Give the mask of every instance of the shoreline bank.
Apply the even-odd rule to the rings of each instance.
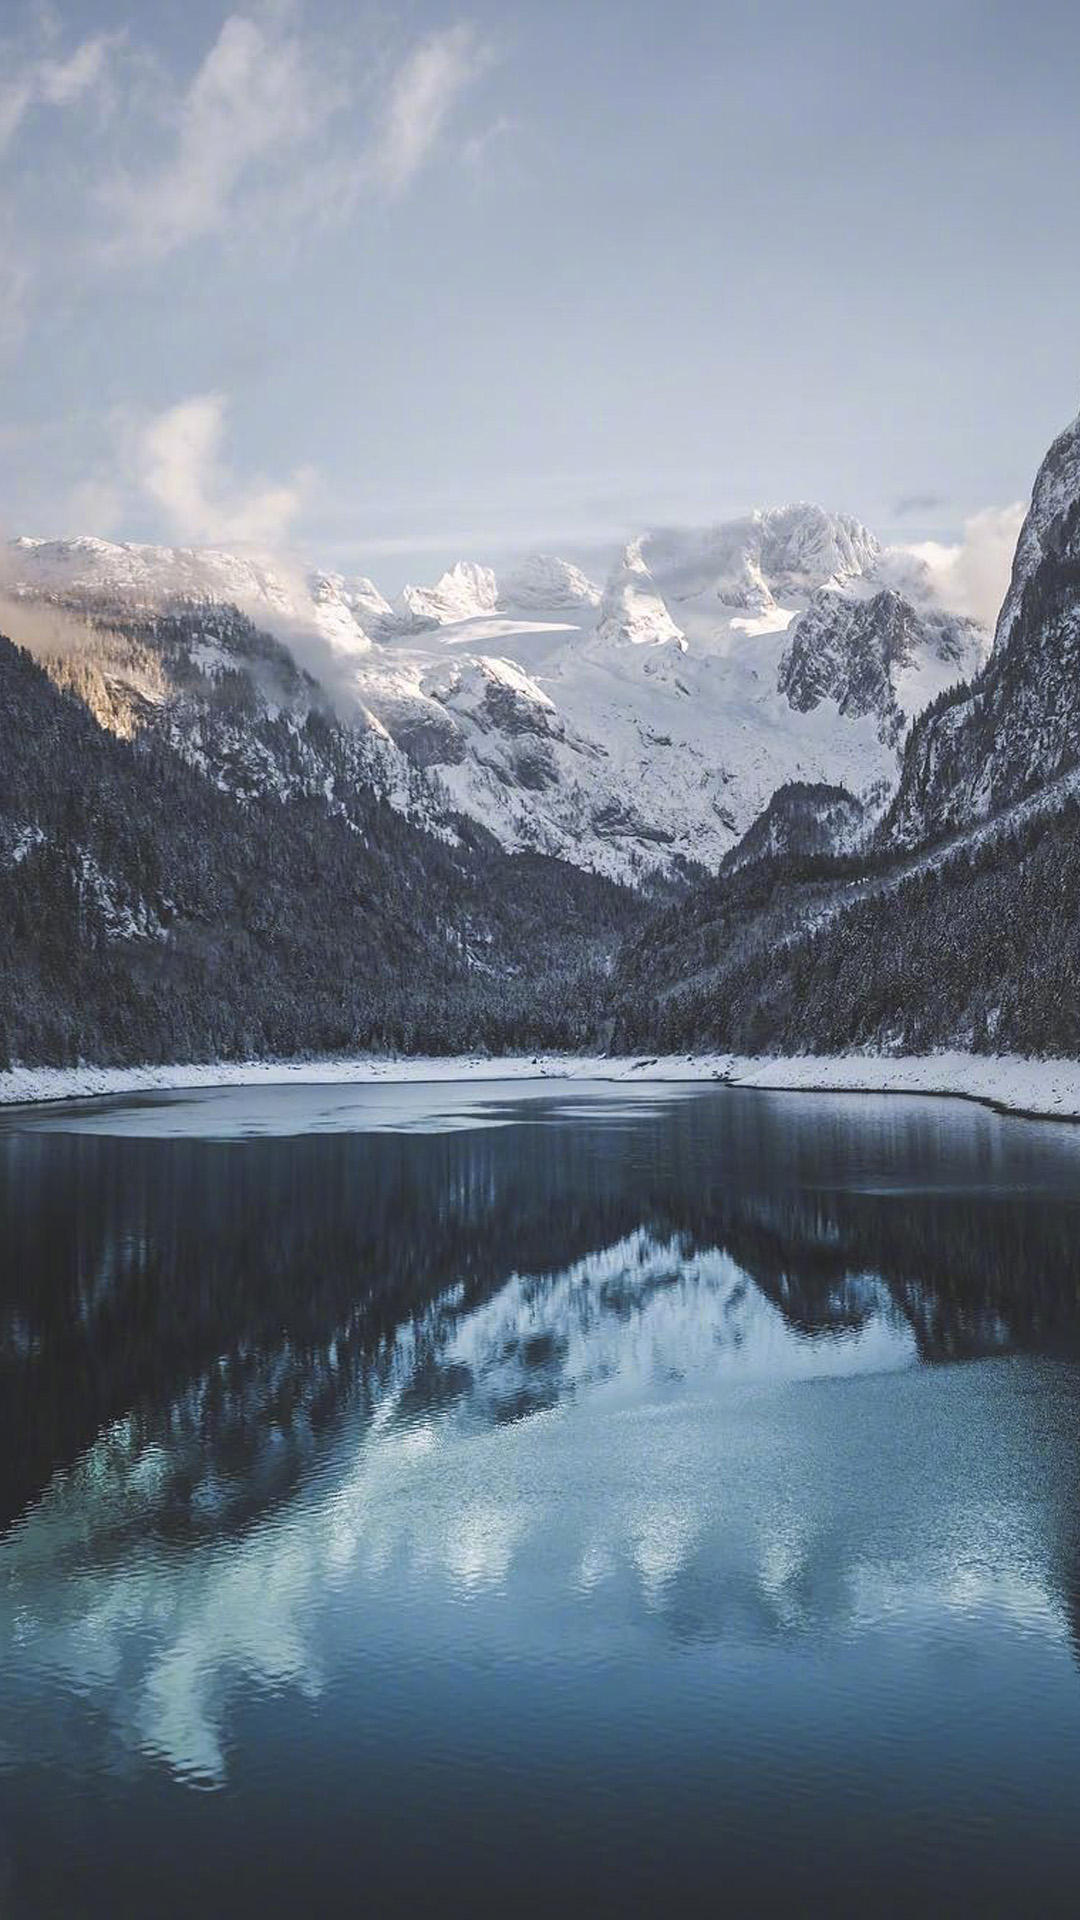
[[[476,1055],[403,1059],[373,1056],[346,1058],[132,1067],[16,1068],[0,1072],[0,1109],[146,1093],[263,1085],[479,1083],[538,1079],[707,1084],[713,1082],[763,1090],[924,1095],[964,1098],[1016,1116],[1080,1121],[1080,1061],[944,1052],[918,1056],[846,1055],[749,1058],[724,1054],[608,1057],[529,1055],[495,1058]]]

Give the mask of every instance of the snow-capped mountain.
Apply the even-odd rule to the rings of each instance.
[[[471,561],[461,561],[446,573],[433,588],[406,585],[389,615],[381,624],[380,633],[389,638],[394,632],[419,633],[494,613],[498,600],[498,586],[494,570]]]
[[[842,716],[874,716],[883,742],[898,746],[912,717],[941,692],[972,675],[985,658],[985,635],[974,621],[931,604],[916,605],[890,585],[863,599],[820,588],[795,626],[779,667],[779,687],[795,709],[805,713],[830,700]]]
[[[533,555],[502,580],[500,588],[501,603],[506,607],[543,614],[555,611],[578,611],[599,606],[602,591],[581,569],[572,563],[554,556]]]
[[[941,691],[907,733],[897,793],[881,820],[861,819],[842,794],[785,787],[714,876],[649,924],[621,955],[614,992],[623,996],[614,1045],[790,1053],[874,1048],[913,1054],[943,1047],[1036,1054],[1080,1052],[1080,419],[1056,439],[1039,471],[990,658],[972,680]],[[879,703],[881,675],[898,692],[915,668],[925,691],[929,662],[943,674],[960,663],[973,639],[962,623],[945,623],[923,605],[917,630],[895,584],[864,598],[831,598],[802,617],[793,636],[784,674],[797,698],[812,701],[860,664],[859,691]],[[803,660],[799,644],[816,642]]]
[[[351,702],[366,728],[374,721],[451,804],[489,829],[506,849],[544,851],[623,880],[676,872],[687,862],[715,866],[783,783],[840,783],[863,801],[895,783],[900,745],[911,719],[937,692],[980,666],[988,643],[978,628],[945,613],[921,564],[889,552],[855,519],[798,504],[705,529],[653,531],[629,542],[602,590],[570,561],[535,555],[500,579],[489,566],[461,561],[431,587],[409,585],[391,603],[369,579],[287,568],[224,553],[82,541],[14,541],[3,568],[16,594],[149,608],[202,600],[231,601],[294,647],[316,675],[331,681],[339,712]]]
[[[820,588],[841,589],[854,579],[873,576],[883,554],[878,541],[856,520],[803,504],[762,512],[708,529],[658,531],[632,540],[609,586],[616,599],[624,582],[642,597],[649,593],[661,606],[679,638],[706,644],[724,642],[734,631],[765,631],[789,625],[791,606]],[[612,636],[642,641],[650,636],[638,626]],[[676,636],[662,629],[654,637],[663,641]]]
[[[640,536],[628,544],[601,593],[567,564],[536,560],[502,583],[482,568],[454,569],[424,598],[407,588],[404,603],[439,620],[424,632],[381,629],[381,639],[356,665],[355,680],[364,702],[408,753],[437,769],[458,807],[486,823],[506,847],[537,846],[626,879],[688,861],[714,866],[781,786],[790,781],[841,783],[860,798],[881,797],[896,780],[899,749],[911,717],[944,688],[979,668],[989,643],[981,630],[941,607],[925,566],[884,549],[856,520],[795,506],[702,531],[669,531]]]

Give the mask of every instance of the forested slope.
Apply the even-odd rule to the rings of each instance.
[[[582,1045],[595,1029],[614,945],[642,914],[638,899],[618,887],[542,856],[507,856],[479,829],[461,822],[457,845],[423,832],[369,788],[353,791],[347,811],[334,812],[320,793],[230,792],[150,732],[127,741],[102,728],[79,699],[57,688],[29,655],[0,639],[0,1062],[173,1060],[381,1048],[410,1050]],[[331,723],[315,712],[303,724],[314,731]]]

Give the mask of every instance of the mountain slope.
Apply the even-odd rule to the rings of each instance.
[[[576,567],[552,556],[536,556],[500,580],[489,567],[462,561],[430,588],[408,586],[391,606],[370,580],[315,573],[302,581],[279,569],[233,556],[87,542],[12,542],[5,568],[14,591],[122,616],[231,600],[294,647],[362,729],[374,721],[432,788],[431,814],[450,806],[481,824],[509,851],[532,849],[634,884],[716,866],[780,785],[791,781],[838,783],[877,804],[896,778],[899,747],[911,717],[944,688],[982,663],[985,636],[937,606],[926,568],[886,550],[855,520],[799,504],[706,529],[653,532],[630,542],[602,592]]]
[[[310,758],[348,763],[353,736],[315,709],[290,732],[299,777],[282,791],[260,779],[224,781],[152,728],[124,740],[98,724],[83,701],[57,688],[29,656],[0,639],[0,1059],[38,1062],[166,1060],[384,1048],[412,1050],[584,1043],[597,1021],[602,983],[615,943],[641,910],[628,895],[575,869],[533,856],[512,858],[464,821],[452,846],[417,827],[369,786],[350,786],[347,806],[308,785]]]
[[[875,837],[845,857],[773,831],[768,813],[717,876],[629,941],[615,980],[617,1043],[658,1047],[713,1046],[746,1052],[837,1051],[857,1046],[919,1052],[940,1044],[1006,1051],[1077,1053],[1080,1044],[1080,422],[1056,440],[1038,475],[991,658],[970,686],[941,696],[916,723],[906,744],[898,792]]]
[[[879,801],[897,776],[898,750],[910,718],[933,696],[982,664],[986,636],[937,605],[926,568],[888,553],[855,521],[800,505],[706,530],[653,533],[630,542],[600,597],[562,563],[531,563],[528,592],[476,569],[445,576],[426,604],[439,603],[438,629],[377,647],[356,664],[355,683],[365,704],[405,750],[436,770],[462,810],[485,822],[505,846],[533,845],[623,878],[716,865],[780,785],[792,781],[842,783],[863,799]],[[521,707],[509,738],[488,705],[463,717],[459,692],[462,654],[482,678],[518,670],[518,693],[533,706],[532,730],[546,741],[544,754],[522,763],[516,739],[526,725]],[[459,591],[467,596],[469,617],[453,618],[452,602]],[[449,675],[437,663],[451,651],[459,666]]]
[[[888,838],[897,845],[911,845],[926,837],[979,821],[1075,765],[1080,754],[1080,418],[1057,438],[1042,464],[1019,540],[1009,590],[998,621],[993,650],[983,673],[969,687],[938,703],[914,732],[906,753],[901,786],[885,827]]]

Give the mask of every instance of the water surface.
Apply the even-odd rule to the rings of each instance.
[[[555,1084],[515,1087],[237,1089],[64,1107],[0,1120],[0,1914],[83,1916],[534,1910],[547,1900],[574,1911],[1072,1912],[1080,1860],[1080,1133],[945,1101]]]

